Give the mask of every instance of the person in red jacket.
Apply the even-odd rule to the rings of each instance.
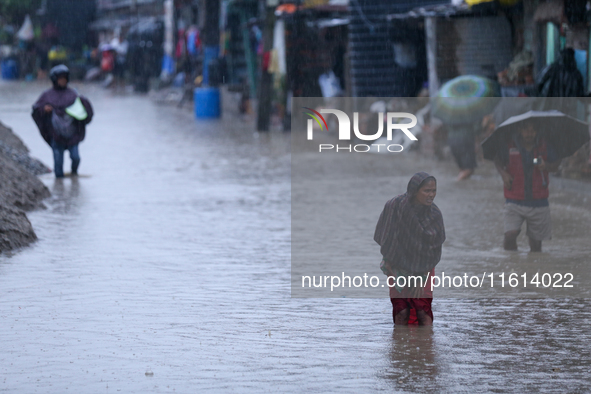
[[[527,225],[527,233],[531,252],[542,252],[542,241],[551,239],[551,226],[550,211],[548,199],[549,193],[548,185],[549,181],[548,173],[556,171],[561,162],[558,158],[554,149],[537,131],[535,122],[531,120],[522,123],[518,132],[513,135],[506,148],[499,153],[495,159],[495,165],[503,180],[504,186],[504,195],[506,199],[504,218],[504,250],[517,250],[517,239],[524,221]]]

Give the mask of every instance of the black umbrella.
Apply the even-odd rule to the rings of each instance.
[[[578,117],[577,115],[579,108],[583,108],[589,104],[589,100],[578,98],[568,97],[502,97],[492,113],[494,124],[500,125],[511,117],[526,113],[528,111],[549,111],[554,110],[559,111],[569,116]]]
[[[545,138],[548,144],[553,146],[559,158],[567,157],[573,154],[582,146],[590,140],[589,129],[588,124],[567,115],[559,111],[551,110],[553,111],[529,111],[520,115],[510,117],[495,129],[495,131],[486,139],[482,143],[483,154],[485,159],[494,160],[499,150],[504,149],[514,133],[520,130],[526,122],[533,122],[537,131]]]

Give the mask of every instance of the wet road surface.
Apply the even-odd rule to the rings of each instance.
[[[116,392],[153,393],[212,391],[253,392],[269,391],[286,392],[588,392],[591,388],[591,333],[587,327],[591,317],[590,300],[484,300],[434,299],[435,328],[393,328],[388,299],[290,299],[291,172],[289,134],[254,135],[250,121],[228,115],[220,122],[196,122],[190,110],[156,105],[146,97],[113,93],[90,86],[79,86],[80,91],[92,100],[96,115],[80,148],[82,177],[57,182],[50,174],[41,178],[52,192],[45,209],[28,215],[40,240],[30,247],[0,258],[0,391],[12,393]],[[28,113],[43,84],[0,83],[0,120],[16,131],[37,158],[51,165],[51,152],[40,137]],[[453,165],[439,169],[454,177]],[[454,194],[441,201],[452,206]],[[465,184],[462,188],[478,188],[478,183]]]

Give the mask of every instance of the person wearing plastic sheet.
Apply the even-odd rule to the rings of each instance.
[[[380,216],[373,238],[380,246],[382,256],[381,269],[386,274],[393,308],[393,319],[395,325],[417,324],[422,325],[432,325],[433,315],[431,307],[432,293],[429,283],[435,267],[440,261],[445,232],[441,211],[433,202],[436,195],[436,178],[424,172],[418,172],[409,180],[406,193],[399,195],[387,202]]]
[[[577,67],[574,48],[566,48],[560,51],[559,57],[555,62],[548,66],[541,72],[540,76],[536,82],[539,97],[581,97],[585,96],[584,81],[582,76]]]
[[[75,90],[68,88],[69,78],[69,69],[64,65],[57,65],[50,70],[50,77],[53,87],[42,94],[33,106],[32,116],[40,131],[43,138],[52,147],[54,159],[54,171],[57,178],[64,177],[63,167],[64,153],[68,149],[71,161],[71,175],[77,175],[80,159],[78,148],[79,143],[84,140],[86,126],[93,118],[93,109],[88,99],[79,95]]]
[[[551,239],[551,224],[550,211],[548,199],[549,195],[548,183],[549,179],[548,173],[556,171],[561,163],[554,148],[543,138],[539,136],[533,120],[522,124],[518,132],[514,134],[512,138],[505,148],[498,153],[495,159],[495,165],[503,180],[504,188],[504,195],[506,199],[504,218],[504,250],[517,250],[517,239],[524,221],[527,225],[527,233],[531,252],[538,252],[542,251],[542,241]]]

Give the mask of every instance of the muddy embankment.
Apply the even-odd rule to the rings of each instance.
[[[37,176],[51,171],[39,161],[30,157],[28,149],[12,130],[0,121],[0,253],[24,246],[29,244],[37,239],[30,222],[27,217],[26,212],[34,209],[43,208],[42,200],[50,195],[49,191]]]

